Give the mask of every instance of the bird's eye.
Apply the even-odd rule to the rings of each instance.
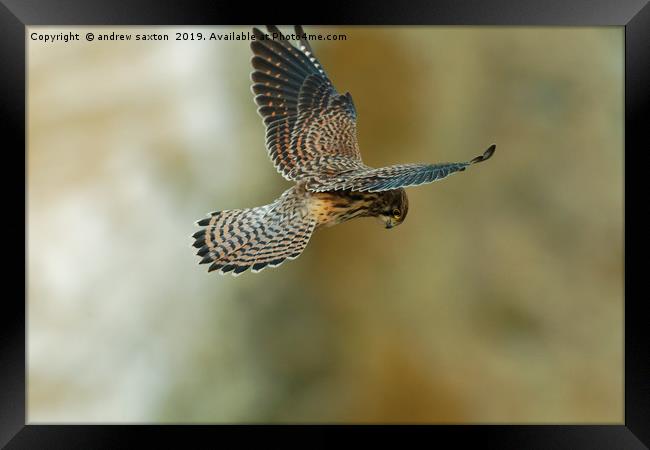
[[[398,209],[394,209],[392,212],[393,217],[397,219],[399,219],[401,216],[401,211]]]

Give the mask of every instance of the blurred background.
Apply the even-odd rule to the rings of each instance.
[[[302,256],[277,268],[233,278],[205,272],[191,246],[194,223],[211,211],[268,204],[291,185],[274,170],[264,149],[264,128],[250,92],[251,53],[248,41],[175,41],[175,32],[242,32],[251,28],[29,28],[29,33],[79,32],[82,42],[54,43],[28,40],[28,243],[28,422],[150,422],[173,423],[251,422],[472,423],[623,423],[623,28],[421,27],[305,27],[308,33],[345,33],[347,40],[311,42],[313,49],[339,92],[351,91],[358,111],[359,142],[365,162],[374,167],[406,162],[464,161],[479,154],[492,142],[498,145],[495,157],[483,165],[431,185],[409,189],[410,211],[404,224],[390,231],[368,218],[317,231]],[[85,42],[86,33],[167,33],[171,41]]]

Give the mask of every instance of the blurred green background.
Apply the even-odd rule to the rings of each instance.
[[[388,232],[372,219],[362,219],[316,232],[302,257],[278,268],[234,278],[207,273],[190,246],[195,222],[210,211],[268,204],[291,185],[275,172],[264,149],[264,128],[250,92],[251,52],[247,41],[174,41],[174,32],[240,32],[250,28],[29,28],[28,32],[80,32],[83,41],[54,44],[28,40],[28,281],[28,422],[252,422],[623,423],[623,28],[423,27],[305,27],[308,33],[345,33],[348,40],[311,43],[338,91],[351,91],[357,107],[359,140],[365,162],[373,167],[405,162],[464,161],[481,153],[492,142],[499,144],[494,158],[476,168],[431,185],[409,189],[410,209],[406,223]],[[87,32],[169,33],[169,42],[85,42]]]

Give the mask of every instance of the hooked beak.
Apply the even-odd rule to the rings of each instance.
[[[394,225],[391,221],[387,221],[385,227],[386,229],[390,229],[394,227]]]

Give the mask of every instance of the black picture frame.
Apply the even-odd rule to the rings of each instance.
[[[365,1],[354,4],[319,3],[308,9],[304,2],[285,2],[252,6],[246,2],[137,0],[124,2],[69,0],[0,0],[0,75],[2,90],[1,110],[5,166],[5,217],[14,217],[21,204],[25,208],[26,196],[26,77],[26,25],[199,25],[265,23],[416,25],[625,26],[625,154],[625,322],[625,389],[624,422],[619,425],[483,425],[382,427],[366,426],[335,427],[309,426],[290,429],[293,437],[297,431],[324,439],[324,431],[332,432],[332,442],[340,441],[345,431],[353,430],[366,437],[377,433],[384,442],[406,443],[405,438],[429,438],[426,442],[433,443],[450,440],[460,447],[470,444],[502,449],[569,448],[638,449],[650,445],[650,344],[642,311],[644,302],[635,261],[646,254],[633,238],[647,223],[643,217],[630,218],[639,203],[643,211],[644,200],[631,185],[640,175],[650,144],[646,130],[650,80],[650,7],[647,0],[481,0],[413,1],[406,3]],[[118,448],[161,445],[165,447],[190,446],[192,442],[211,442],[210,446],[222,445],[224,431],[234,434],[239,446],[251,440],[251,430],[271,437],[284,427],[254,426],[225,427],[221,426],[53,425],[27,425],[26,418],[26,265],[23,259],[24,282],[15,295],[6,295],[3,301],[3,318],[0,336],[0,445],[9,448]],[[15,219],[10,221],[5,237],[13,244],[21,234],[27,247],[25,228]],[[16,209],[6,204],[7,199],[16,201]],[[315,442],[310,436],[303,443]]]

